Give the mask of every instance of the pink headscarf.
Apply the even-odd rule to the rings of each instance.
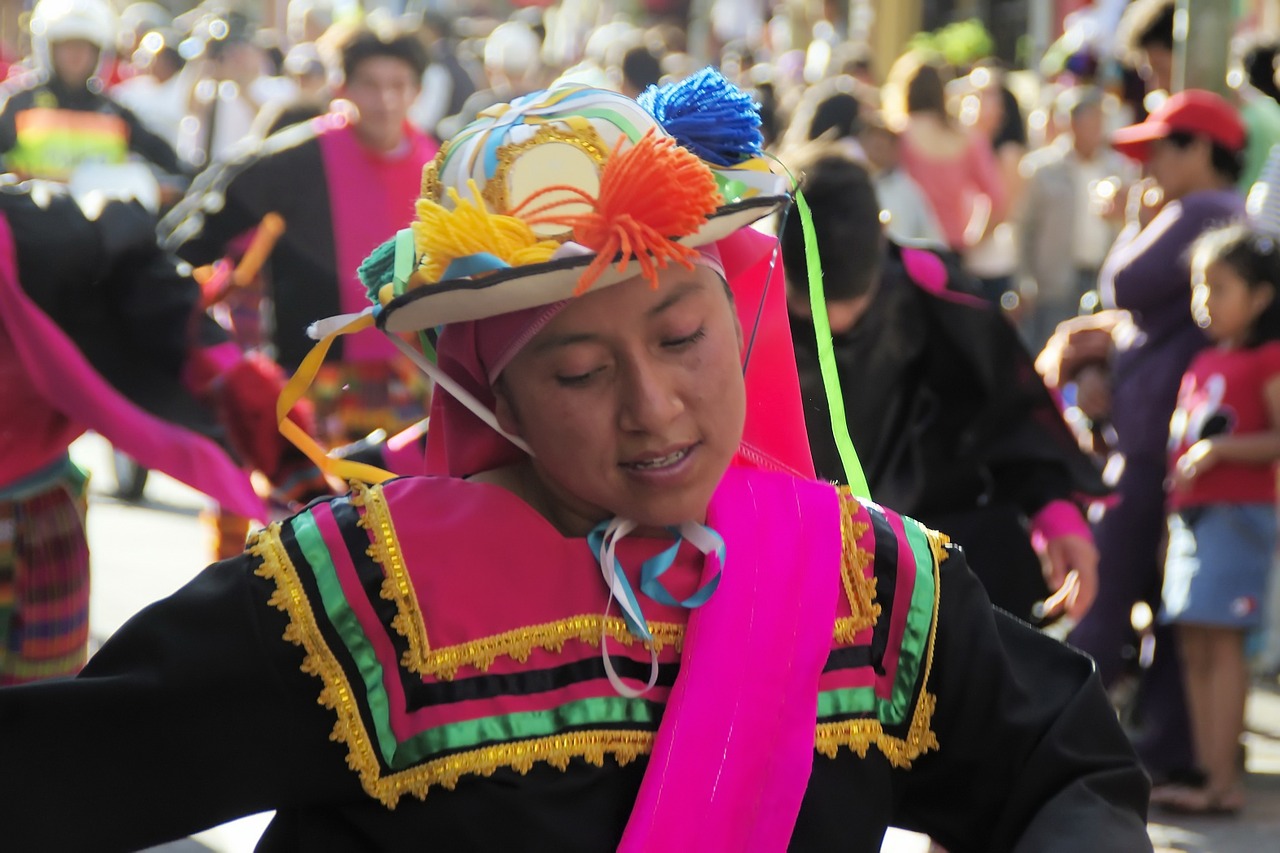
[[[698,263],[714,268],[730,285],[745,335],[750,339],[759,311],[761,315],[747,374],[748,416],[738,460],[753,467],[776,468],[809,477],[814,475],[805,429],[780,269],[773,286],[766,290],[775,262],[776,240],[747,227],[715,243],[700,248]],[[568,303],[564,301],[484,319],[445,326],[437,348],[439,367],[492,412],[496,401],[491,385],[513,357]],[[433,395],[427,450],[427,473],[463,477],[520,461],[525,453],[482,421],[451,395],[441,390]]]

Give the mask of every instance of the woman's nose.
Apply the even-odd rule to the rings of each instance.
[[[657,365],[643,361],[629,366],[626,370],[620,403],[620,426],[628,431],[660,434],[685,409],[672,375]]]

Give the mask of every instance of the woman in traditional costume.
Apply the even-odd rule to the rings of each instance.
[[[953,851],[1133,851],[1149,848],[1143,821],[1147,785],[1086,658],[993,611],[959,550],[919,524],[811,477],[781,285],[768,289],[775,241],[745,227],[787,201],[783,184],[763,164],[751,101],[710,72],[639,99],[570,85],[491,109],[452,140],[426,173],[415,222],[367,261],[361,272],[378,304],[367,313],[319,324],[318,334],[378,325],[439,382],[428,440],[429,475],[362,484],[257,534],[244,556],[214,565],[181,591],[143,611],[104,646],[77,679],[0,691],[0,825],[15,848],[122,850],[155,843],[243,814],[276,809],[260,850],[816,850],[877,851],[888,824],[926,831]]]

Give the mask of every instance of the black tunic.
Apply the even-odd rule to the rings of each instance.
[[[181,836],[241,815],[278,810],[258,849],[270,851],[519,850],[602,851],[616,848],[648,761],[643,756],[621,767],[607,755],[600,767],[574,757],[563,770],[537,762],[525,774],[509,768],[460,778],[453,790],[435,787],[421,800],[404,795],[392,811],[368,795],[347,763],[345,745],[332,741],[335,714],[317,703],[317,680],[302,670],[303,652],[282,639],[290,619],[268,602],[277,586],[259,573],[260,559],[247,555],[212,566],[182,590],[138,614],[101,649],[78,678],[0,690],[0,823],[12,849],[127,851]],[[887,825],[928,832],[953,852],[1126,853],[1149,849],[1144,822],[1147,785],[1087,658],[993,610],[958,550],[949,547],[941,566],[929,690],[938,700],[931,724],[940,746],[897,768],[879,750],[818,752],[790,849],[878,851]]]

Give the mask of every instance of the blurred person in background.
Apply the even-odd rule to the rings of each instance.
[[[86,209],[62,186],[34,179],[6,187],[0,194],[0,398],[5,402],[0,424],[0,685],[73,675],[86,660],[89,624],[89,555],[85,524],[87,475],[67,454],[70,443],[92,428],[146,466],[164,471],[240,513],[266,520],[269,514],[240,465],[261,470],[275,485],[291,482],[298,490],[274,495],[285,503],[328,491],[313,465],[277,435],[259,432],[255,426],[275,423],[275,402],[284,376],[258,359],[240,356],[200,308],[200,288],[180,263],[156,247],[154,216],[136,202],[114,200]],[[290,416],[305,428],[309,415],[300,407]]]
[[[227,158],[249,136],[259,110],[267,103],[296,97],[296,86],[291,80],[275,75],[266,52],[254,42],[252,22],[239,13],[208,15],[199,21],[193,39],[202,43],[199,57],[191,61],[188,73],[193,79],[187,120],[183,122],[178,151],[190,162],[202,167]]]
[[[204,171],[185,199],[160,223],[162,245],[196,266],[214,262],[230,251],[271,212],[284,219],[284,231],[264,267],[269,354],[288,371],[295,371],[311,346],[306,327],[324,316],[357,310],[365,296],[355,272],[363,258],[412,210],[423,167],[439,149],[434,139],[411,127],[406,116],[417,94],[427,59],[419,41],[410,34],[356,29],[342,46],[343,80],[336,94],[354,106],[354,113],[335,112],[267,138],[242,155]],[[312,389],[320,438],[330,446],[344,444],[380,427],[397,432],[425,416],[427,385],[398,358],[392,345],[372,331],[345,339],[331,351]],[[229,553],[243,543],[247,521],[225,518],[219,521],[218,554]]]
[[[483,50],[484,72],[488,86],[475,92],[467,98],[461,110],[439,123],[440,132],[443,137],[451,136],[485,109],[500,103],[507,103],[520,96],[536,89],[542,84],[543,69],[540,57],[541,42],[534,30],[524,23],[509,21],[498,26],[486,37]]]
[[[136,73],[112,88],[111,95],[124,106],[133,111],[140,121],[176,150],[179,138],[181,122],[186,113],[189,93],[181,72],[186,62],[178,51],[179,38],[176,32],[169,30],[153,30],[143,36],[132,56],[131,65]]]
[[[906,246],[920,245],[936,248],[946,248],[944,233],[923,190],[902,167],[899,135],[883,118],[880,112],[872,112],[862,116],[859,138],[866,160],[873,170],[873,181],[880,206],[885,233],[894,242]]]
[[[1097,552],[1074,495],[1104,491],[1096,469],[1079,450],[1015,332],[996,307],[962,292],[963,270],[932,251],[902,247],[884,238],[879,205],[867,169],[839,149],[828,147],[810,151],[792,164],[812,212],[839,381],[846,400],[846,421],[875,499],[904,506],[961,545],[994,604],[1029,622],[1084,616],[1097,589]],[[806,424],[818,478],[843,482],[845,474],[834,440],[813,325],[804,243],[798,216],[788,217],[781,231],[781,245]]]
[[[1188,90],[1171,96],[1143,122],[1114,132],[1113,148],[1145,166],[1151,178],[1133,187],[1126,212],[1126,224],[1105,259],[1098,279],[1102,306],[1127,312],[1130,322],[1118,325],[1111,362],[1111,419],[1115,437],[1114,483],[1117,497],[1094,528],[1100,552],[1100,592],[1092,610],[1070,636],[1071,642],[1094,657],[1105,684],[1113,688],[1131,678],[1137,639],[1130,616],[1135,604],[1144,602],[1153,614],[1158,609],[1165,528],[1165,489],[1170,422],[1182,376],[1194,355],[1208,344],[1189,309],[1190,274],[1186,252],[1204,231],[1244,215],[1244,201],[1236,186],[1241,170],[1246,130],[1236,110],[1220,96],[1203,90]],[[1157,624],[1151,665],[1141,673],[1141,688],[1137,695],[1135,745],[1157,784],[1194,781],[1193,760],[1178,661],[1171,627]],[[1116,326],[1108,311],[1096,318],[1099,328]]]
[[[1023,289],[1027,310],[1024,316],[1025,335],[1037,353],[1045,344],[1059,323],[1079,313],[1081,297],[1097,287],[1098,271],[1119,231],[1123,216],[1123,193],[1134,170],[1120,154],[1112,150],[1105,134],[1104,91],[1092,86],[1078,86],[1064,92],[1056,99],[1054,121],[1068,129],[1050,145],[1027,154],[1020,165],[1026,183],[1019,221],[1020,270],[1025,279]]]
[[[1138,71],[1148,91],[1172,91],[1174,45],[1174,22],[1177,0],[1135,0],[1125,9],[1117,30],[1116,41],[1126,53],[1127,61]]]
[[[13,84],[0,111],[0,149],[6,169],[25,176],[68,181],[79,166],[125,164],[131,153],[139,155],[179,185],[185,183],[186,168],[166,141],[145,127],[132,112],[104,93],[98,74],[103,60],[113,46],[117,21],[114,11],[102,0],[41,0],[33,10],[30,24],[37,71],[36,79]]]
[[[1280,103],[1276,101],[1275,62],[1280,45],[1272,38],[1257,37],[1244,40],[1235,53],[1235,66],[1228,72],[1227,81],[1236,96],[1235,103],[1247,130],[1247,143],[1244,153],[1242,173],[1238,182],[1241,192],[1247,194],[1260,175],[1273,146],[1280,142]]]
[[[450,19],[442,13],[424,12],[417,33],[427,50],[429,62],[423,77],[421,91],[410,112],[409,119],[416,127],[430,134],[436,134],[438,123],[446,117],[461,112],[466,101],[476,90],[476,72],[467,68],[460,58]]]
[[[1022,187],[1019,165],[1027,152],[1026,127],[1018,101],[1005,82],[1003,71],[994,61],[985,61],[959,82],[968,92],[961,97],[959,112],[961,124],[974,129],[990,142],[995,159],[1006,212],[1018,210]],[[1018,259],[1017,231],[1013,222],[997,215],[991,196],[985,193],[977,199],[986,211],[987,226],[981,231],[968,235],[976,239],[965,258],[967,268],[981,283],[984,295],[991,303],[1011,308],[1018,307],[1015,299],[1006,304],[1006,295],[1014,291]]]
[[[331,95],[329,72],[315,43],[303,43],[292,47],[285,56],[282,65],[282,71],[297,86],[297,97],[319,101],[327,101]]]
[[[662,71],[660,57],[654,54],[648,46],[641,44],[629,48],[623,55],[618,69],[619,83],[618,90],[632,99],[637,97],[650,86],[657,86],[662,80]]]
[[[899,140],[902,166],[924,192],[941,226],[949,249],[962,257],[984,236],[989,236],[1004,218],[1007,209],[1005,192],[990,142],[983,134],[962,128],[947,111],[941,66],[936,62],[909,55],[898,61],[890,76],[895,88],[902,89],[905,110]]]

